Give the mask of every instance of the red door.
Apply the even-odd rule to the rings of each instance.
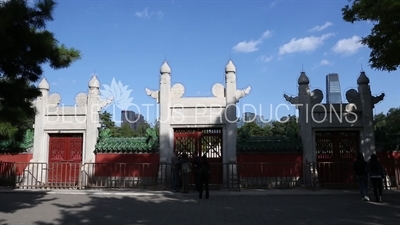
[[[79,178],[80,169],[82,160],[83,136],[82,134],[50,134],[49,149],[48,179],[48,183],[51,185],[64,186],[74,186],[78,184]]]

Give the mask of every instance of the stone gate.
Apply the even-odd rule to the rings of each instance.
[[[300,130],[303,146],[303,160],[306,162],[326,162],[334,166],[327,169],[333,174],[334,173],[342,174],[341,179],[346,179],[352,175],[353,168],[336,168],[334,162],[351,162],[359,151],[364,154],[366,160],[368,160],[372,153],[376,153],[375,144],[373,117],[373,106],[383,100],[384,94],[377,96],[372,96],[368,78],[364,72],[361,72],[357,80],[358,90],[352,89],[348,90],[345,95],[348,103],[334,104],[326,104],[322,103],[323,97],[323,92],[319,89],[310,90],[309,79],[305,72],[301,72],[298,81],[298,95],[294,97],[289,96],[285,94],[284,97],[287,101],[296,106],[299,111]],[[318,170],[326,169],[321,166],[320,168],[312,168],[314,176],[317,176]],[[339,183],[344,181],[336,181]],[[323,163],[318,164],[323,166]],[[335,164],[340,166],[340,163]],[[349,174],[343,174],[344,172]]]
[[[197,152],[202,152],[209,157],[214,158],[220,157],[222,163],[236,162],[237,111],[236,104],[239,100],[250,93],[251,87],[241,90],[237,90],[236,75],[236,68],[232,61],[229,61],[225,68],[225,85],[217,83],[212,86],[212,91],[213,97],[184,97],[185,89],[184,85],[177,83],[171,86],[171,69],[165,60],[160,69],[160,81],[159,90],[144,89],[148,95],[155,99],[159,106],[159,127],[160,131],[159,143],[160,163],[169,163],[174,149],[188,153],[193,155]],[[200,138],[208,136],[203,141],[199,141]],[[222,138],[214,138],[211,140],[210,136]],[[201,147],[202,144],[208,147]]]

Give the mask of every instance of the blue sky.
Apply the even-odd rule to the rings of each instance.
[[[236,65],[238,88],[252,87],[251,93],[238,104],[239,112],[252,111],[269,118],[272,108],[272,119],[296,112],[292,106],[289,110],[282,108],[275,114],[275,107],[284,102],[283,93],[297,95],[297,79],[302,67],[310,79],[312,88],[319,88],[325,91],[325,76],[329,73],[339,73],[343,95],[347,89],[357,87],[356,81],[362,67],[371,80],[372,94],[386,93],[385,100],[375,107],[375,112],[387,112],[390,107],[400,107],[400,71],[390,73],[376,71],[369,68],[368,61],[370,50],[358,43],[359,37],[369,34],[372,24],[364,22],[352,24],[343,22],[340,9],[349,2],[347,0],[313,1],[243,1],[129,1],[111,0],[107,1],[93,0],[80,1],[70,0],[60,0],[54,14],[55,21],[48,24],[48,29],[54,32],[59,42],[82,51],[82,59],[66,69],[53,70],[45,66],[45,76],[51,86],[51,92],[58,92],[62,97],[62,105],[73,105],[75,95],[80,92],[86,92],[89,80],[95,71],[102,85],[110,85],[113,79],[132,90],[133,103],[140,106],[144,104],[155,104],[154,100],[146,95],[144,88],[158,89],[159,81],[159,68],[166,58],[172,70],[172,83],[182,83],[185,87],[185,96],[211,96],[211,86],[217,82],[224,83],[224,68],[230,57]],[[154,107],[148,111],[144,106],[139,109],[149,122],[154,122],[157,112]],[[115,119],[120,120],[120,110],[116,107],[111,106],[105,110],[115,113]],[[256,109],[243,109],[244,104],[252,104]],[[133,106],[132,110],[139,111]]]

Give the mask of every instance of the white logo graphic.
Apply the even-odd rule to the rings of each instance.
[[[101,97],[105,99],[111,99],[113,100],[112,104],[119,108],[121,110],[127,110],[130,106],[135,105],[131,102],[133,101],[133,97],[130,97],[132,90],[128,90],[128,85],[124,86],[121,82],[121,81],[116,82],[114,77],[111,83],[111,85],[103,85],[104,89],[100,91]]]

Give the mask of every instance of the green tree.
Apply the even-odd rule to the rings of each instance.
[[[258,125],[254,122],[249,122],[247,123],[246,123],[241,127],[237,129],[238,136],[241,137],[249,136],[252,137],[271,136],[272,135],[271,126],[267,126],[263,128]]]
[[[135,135],[134,131],[132,129],[129,125],[128,123],[122,123],[121,127],[118,129],[117,136],[120,137],[134,137]]]
[[[399,144],[400,132],[400,128],[398,125],[400,122],[400,108],[391,108],[386,114],[380,113],[374,116],[374,125],[375,137],[377,144],[382,145],[387,149],[391,150],[396,148]]]
[[[32,103],[41,94],[37,87],[33,84],[39,80],[43,72],[42,67],[46,62],[54,69],[66,68],[73,62],[80,58],[80,51],[60,45],[54,34],[46,29],[46,23],[53,20],[53,13],[56,3],[52,0],[37,0],[35,4],[28,3],[28,0],[10,0],[6,1],[0,1],[0,38],[1,42],[0,47],[0,140],[10,140],[14,143],[22,141],[27,128],[31,128],[30,124],[36,113]]]
[[[294,138],[299,136],[299,125],[297,121],[297,118],[298,117],[289,115],[284,117],[279,121],[274,121],[272,125],[273,125],[272,132],[274,137],[275,136],[283,136],[292,137]]]
[[[386,115],[384,123],[384,126],[387,134],[398,135],[400,135],[400,125],[399,127],[400,121],[400,108],[391,108]]]
[[[113,136],[117,136],[118,134],[118,128],[115,123],[112,119],[112,114],[106,111],[100,113],[100,118],[102,125],[102,129],[109,129],[110,131],[110,135]]]
[[[157,135],[159,135],[160,122],[157,120],[154,122],[153,128],[155,129]]]
[[[147,135],[146,130],[149,128],[151,128],[150,124],[146,121],[145,122],[139,125],[133,132],[133,136],[136,137],[145,137]]]
[[[400,41],[399,23],[400,25],[400,0],[348,0],[353,3],[350,5],[346,5],[342,10],[343,19],[347,22],[353,23],[357,21],[369,21],[373,23],[373,27],[370,34],[361,39],[361,43],[368,46],[371,50],[369,61],[372,68],[385,71],[396,71],[400,64]]]
[[[374,117],[374,127],[375,131],[379,131],[382,132],[387,135],[400,135],[400,126],[397,125],[400,123],[400,108],[390,108],[386,114],[382,113],[376,114]]]

